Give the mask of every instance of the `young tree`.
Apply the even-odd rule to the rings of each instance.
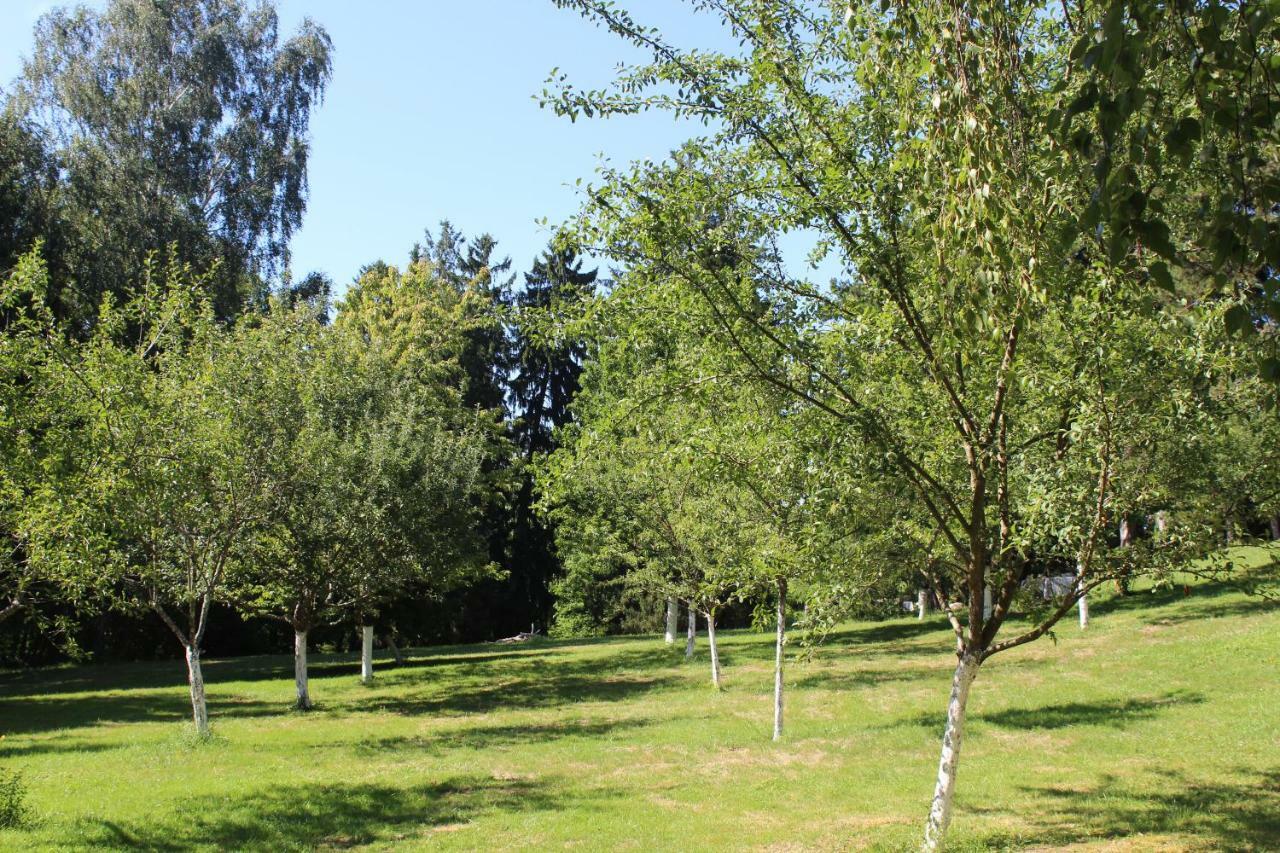
[[[561,78],[546,98],[563,115],[612,115],[659,107],[714,124],[706,137],[689,142],[670,162],[603,171],[574,239],[631,266],[634,286],[673,281],[699,302],[699,312],[747,373],[828,416],[831,429],[886,462],[912,491],[915,517],[929,518],[929,550],[920,555],[955,631],[957,656],[936,789],[924,835],[927,849],[941,849],[950,818],[967,697],[979,667],[994,655],[1041,638],[1091,587],[1156,565],[1159,548],[1109,550],[1103,546],[1118,507],[1129,506],[1120,449],[1149,448],[1177,431],[1195,356],[1128,283],[1145,272],[1117,263],[1081,221],[1092,194],[1091,177],[1066,166],[1048,126],[1064,55],[1069,48],[1057,6],[1045,4],[858,3],[836,16],[817,3],[728,0],[709,9],[743,48],[739,55],[683,50],[615,5],[597,0],[559,0],[649,54],[649,62],[622,68],[614,87],[582,93]],[[1080,566],[1072,592],[1027,624],[1009,619],[1033,558],[1069,558]],[[834,280],[820,284],[771,259],[777,233],[799,229],[815,237],[815,257],[839,267]],[[1157,371],[1169,381],[1156,394],[1143,371]]]
[[[158,615],[185,650],[195,730],[203,737],[210,732],[200,656],[213,603],[223,597],[228,577],[256,555],[270,508],[264,473],[284,443],[269,417],[271,384],[263,379],[259,354],[215,321],[210,303],[199,295],[204,285],[185,268],[173,266],[158,273],[149,268],[138,294],[122,309],[106,299],[87,342],[68,343],[63,329],[51,325],[43,340],[46,350],[44,382],[66,415],[47,429],[70,431],[57,440],[66,472],[57,489],[39,492],[26,522],[33,552],[66,575],[77,575],[125,607],[145,607]],[[96,546],[92,559],[86,557],[86,542]]]

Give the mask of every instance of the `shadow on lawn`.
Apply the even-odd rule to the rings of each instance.
[[[646,719],[628,719],[617,721],[569,721],[554,723],[532,723],[513,725],[476,726],[452,729],[427,736],[413,736],[368,738],[351,745],[352,750],[359,755],[373,755],[385,752],[418,752],[436,756],[452,750],[465,749],[482,750],[498,746],[512,744],[545,743],[555,740],[577,737],[593,738],[641,728],[650,724]]]
[[[1206,849],[1231,850],[1280,850],[1280,771],[1241,771],[1236,774],[1238,782],[1199,781],[1177,771],[1166,772],[1158,790],[1135,790],[1106,774],[1095,788],[1082,791],[1053,786],[1028,789],[1044,807],[1034,822],[1041,825],[1015,838],[994,836],[983,839],[988,847],[1020,847],[1030,844],[1060,846],[1083,840],[1126,839],[1141,835],[1179,835],[1179,847],[1186,843],[1185,836],[1190,836]]]
[[[476,673],[466,680],[454,678],[446,686],[426,681],[424,689],[406,693],[402,689],[415,686],[411,681],[396,685],[402,691],[392,695],[376,695],[351,702],[350,708],[362,711],[380,711],[410,715],[440,713],[490,712],[502,708],[541,708],[584,702],[614,702],[652,691],[664,689],[682,681],[678,672],[671,667],[670,656],[660,649],[625,652],[599,660],[523,660],[519,666]],[[664,665],[672,671],[662,675],[645,672]]]
[[[1174,691],[1158,697],[1099,700],[1086,703],[1068,702],[1032,708],[1012,708],[999,711],[967,715],[968,724],[984,724],[1013,729],[1032,730],[1058,729],[1076,726],[1103,726],[1113,728],[1123,728],[1155,718],[1166,709],[1181,705],[1198,704],[1206,700],[1201,694],[1183,691]],[[924,712],[896,720],[890,727],[916,726],[935,729],[938,737],[942,736],[946,716],[941,708],[936,712]]]
[[[0,695],[9,697],[162,688],[186,683],[186,667],[180,660],[136,663],[112,663],[71,667],[7,672],[0,674]],[[500,648],[510,650],[494,651],[492,646],[466,646],[445,650],[433,650],[430,655],[415,654],[410,649],[403,663],[395,664],[381,651],[375,661],[375,671],[386,672],[445,666],[472,666],[509,660],[555,655],[558,649],[543,647]],[[292,657],[282,655],[261,655],[239,658],[205,659],[203,665],[205,679],[209,684],[293,679]],[[314,655],[309,662],[309,672],[312,678],[360,676],[360,661],[354,654]]]
[[[505,812],[556,811],[568,805],[569,795],[552,779],[498,779],[480,776],[461,776],[435,784],[400,787],[354,783],[347,785],[308,785],[254,790],[232,800],[192,800],[174,809],[181,821],[125,823],[103,821],[87,826],[86,844],[97,848],[184,851],[199,847],[234,850],[308,850],[350,847],[379,842],[424,842],[435,831],[466,830],[466,824],[483,815]],[[591,798],[615,797],[615,792],[594,790]]]
[[[182,691],[130,691],[126,693],[72,698],[51,698],[35,696],[23,699],[0,702],[0,735],[21,734],[82,727],[108,723],[178,722],[190,720],[191,706],[184,685],[174,685],[182,687]],[[210,697],[209,710],[215,727],[218,719],[269,716],[283,713],[284,702],[265,702],[228,696]],[[0,748],[0,754],[4,754],[5,746]],[[33,746],[30,751],[39,751]]]

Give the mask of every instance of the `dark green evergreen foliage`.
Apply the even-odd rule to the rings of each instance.
[[[285,269],[289,238],[299,225],[306,205],[309,119],[330,78],[331,41],[322,28],[307,19],[294,35],[282,41],[273,5],[235,0],[114,0],[101,13],[84,7],[51,11],[37,23],[33,53],[6,102],[0,154],[1,264],[11,265],[14,253],[28,250],[34,236],[43,234],[61,315],[85,319],[104,293],[126,294],[148,254],[175,245],[178,260],[202,269],[218,264],[209,282],[217,312],[225,318],[266,299],[268,280]],[[10,218],[10,189],[36,186],[41,189],[19,214]],[[51,240],[46,225],[56,220],[66,239]]]
[[[441,224],[438,238],[428,229],[425,233],[425,244],[415,244],[410,253],[410,263],[426,260],[435,264],[441,273],[461,292],[471,288],[478,297],[477,310],[483,314],[469,331],[461,362],[465,374],[464,401],[467,405],[487,410],[505,411],[507,376],[511,358],[509,338],[506,319],[512,298],[512,287],[515,277],[511,272],[511,258],[495,259],[497,240],[486,233],[470,241],[446,219]]]
[[[537,317],[553,316],[573,307],[593,293],[598,270],[582,271],[582,262],[572,249],[558,249],[552,246],[525,276],[525,286],[516,303],[521,310],[517,331],[517,366],[512,381],[512,404],[517,421],[515,428],[517,442],[528,457],[554,449],[553,432],[570,420],[569,405],[578,390],[585,349],[585,342],[554,340],[539,332]]]

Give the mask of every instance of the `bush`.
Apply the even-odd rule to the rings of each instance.
[[[0,828],[12,828],[17,827],[24,823],[28,815],[28,807],[26,803],[27,789],[19,772],[0,770]]]

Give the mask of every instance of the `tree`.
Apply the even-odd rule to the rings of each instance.
[[[36,26],[34,51],[5,106],[7,126],[19,118],[44,140],[59,173],[56,211],[71,233],[51,268],[69,277],[55,288],[58,313],[86,321],[103,294],[125,295],[148,254],[177,244],[178,259],[202,269],[218,265],[206,281],[218,317],[230,318],[246,305],[265,305],[266,280],[287,266],[287,244],[305,209],[309,119],[329,80],[331,44],[325,31],[307,18],[293,37],[281,42],[275,10],[269,2],[250,6],[237,0],[114,0],[101,12],[84,7],[48,12]],[[27,158],[32,182],[46,171],[37,157]]]
[[[41,378],[45,393],[55,400],[64,417],[45,425],[46,438],[62,451],[50,462],[65,468],[56,488],[35,493],[22,524],[31,555],[57,573],[109,597],[119,607],[153,611],[185,648],[194,723],[200,737],[210,733],[200,657],[213,603],[223,598],[228,578],[256,556],[269,507],[264,474],[285,440],[266,417],[272,385],[266,379],[260,353],[216,322],[210,303],[200,295],[205,284],[175,264],[164,270],[149,269],[136,296],[122,308],[106,298],[87,341],[67,344],[66,330],[51,324],[41,337],[48,369]]]
[[[751,376],[828,415],[830,428],[886,462],[911,491],[914,518],[929,519],[916,548],[955,631],[957,657],[936,789],[925,831],[925,848],[940,849],[949,824],[967,697],[981,664],[998,653],[1040,639],[1091,587],[1177,559],[1177,535],[1153,547],[1112,552],[1104,546],[1117,507],[1130,505],[1120,447],[1148,448],[1177,434],[1196,355],[1130,284],[1133,276],[1078,227],[1093,190],[1091,177],[1066,168],[1048,127],[1066,43],[1056,7],[1045,4],[853,4],[842,17],[815,3],[727,1],[711,10],[743,49],[739,56],[681,49],[616,6],[599,0],[559,0],[648,54],[649,62],[621,68],[613,87],[583,93],[560,77],[544,99],[569,118],[661,108],[714,125],[667,162],[604,170],[574,231],[577,242],[629,266],[633,283],[675,282],[698,302],[705,321]],[[1070,593],[1025,623],[1011,617],[1028,573],[1049,558],[1069,558],[1080,567]],[[821,283],[772,260],[777,233],[800,229],[815,237],[814,257],[839,266],[835,279]],[[1162,370],[1169,384],[1155,394],[1142,370]]]

